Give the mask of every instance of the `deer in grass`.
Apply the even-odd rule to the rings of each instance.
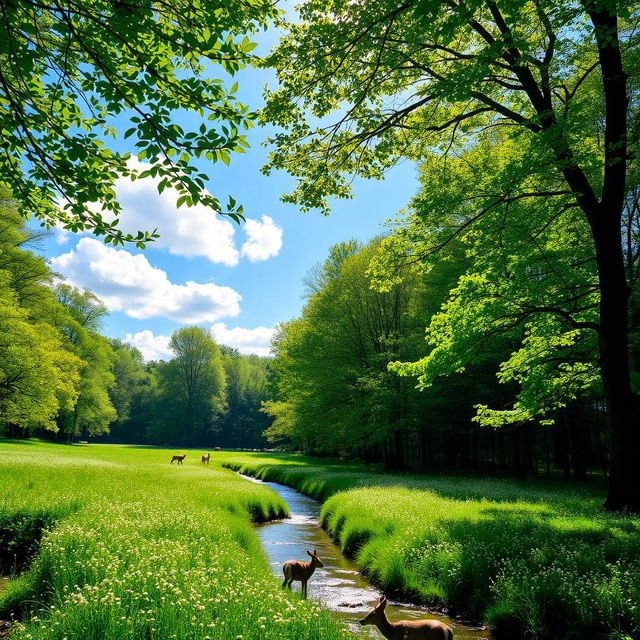
[[[385,596],[382,596],[369,614],[359,621],[360,625],[375,625],[383,636],[388,640],[453,640],[453,631],[451,627],[437,620],[403,620],[395,622],[391,622],[386,618],[385,609],[387,601]]]
[[[294,560],[287,561],[283,566],[284,580],[282,584],[283,588],[287,586],[290,590],[293,580],[301,582],[301,591],[304,598],[307,596],[307,584],[309,579],[312,575],[317,567],[324,567],[315,550],[313,552],[307,551],[307,553],[311,558],[311,562],[306,562]]]
[[[182,465],[183,461],[186,456],[186,454],[182,455],[174,455],[172,456],[170,464],[173,464],[174,460],[178,462],[178,465]]]
[[[201,460],[202,464],[209,464],[210,462],[210,453],[201,456]]]

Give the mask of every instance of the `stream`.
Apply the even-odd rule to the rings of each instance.
[[[339,547],[332,542],[328,534],[321,528],[319,520],[321,507],[320,503],[287,486],[271,482],[264,482],[248,476],[242,475],[247,480],[268,486],[282,497],[289,507],[291,518],[257,525],[257,531],[276,575],[282,581],[282,566],[288,559],[309,560],[306,551],[316,549],[325,567],[316,570],[308,584],[308,596],[336,613],[356,636],[362,638],[381,638],[380,634],[372,626],[362,627],[357,622],[369,611],[382,593],[361,575],[357,566],[343,555]],[[489,630],[482,628],[465,626],[457,620],[433,613],[423,606],[389,600],[385,611],[391,620],[427,618],[440,620],[450,625],[454,630],[456,640],[469,639],[489,639]],[[299,590],[300,582],[294,582],[294,589]]]

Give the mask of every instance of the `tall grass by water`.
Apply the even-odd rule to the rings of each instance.
[[[287,505],[269,489],[246,482],[213,463],[210,468],[200,464],[198,452],[189,452],[184,466],[168,465],[171,452],[146,448],[107,446],[68,446],[1,441],[0,446],[0,508],[1,572],[15,574],[0,598],[0,617],[19,616],[10,636],[15,640],[111,639],[288,640],[337,640],[346,636],[331,615],[281,589],[268,564],[251,523],[285,515]]]
[[[597,637],[615,639],[640,637],[640,519],[602,512],[601,489],[550,482],[385,474],[359,466],[294,456],[225,453],[227,466],[266,480],[284,483],[324,502],[321,521],[347,554],[354,556],[362,568],[386,591],[404,594],[432,604],[449,607],[451,612],[483,619],[495,629],[496,635],[508,638],[567,638]]]

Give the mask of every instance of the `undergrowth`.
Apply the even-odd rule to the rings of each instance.
[[[109,446],[69,446],[0,442],[0,517],[3,539],[12,545],[13,567],[28,563],[28,569],[13,578],[0,596],[0,616],[16,615],[22,620],[12,628],[11,640],[113,639],[286,640],[336,640],[345,637],[338,623],[314,605],[282,591],[270,568],[252,526],[252,520],[262,521],[286,515],[286,505],[273,491],[244,481],[214,464],[204,468],[194,454],[181,467],[168,465],[170,456],[163,450]]]
[[[323,525],[337,541],[383,589],[448,608],[454,613],[482,619],[494,628],[497,636],[566,639],[597,636],[611,638],[640,637],[640,519],[602,512],[600,491],[581,486],[573,489],[549,482],[384,474],[359,466],[285,455],[225,454],[225,465],[262,479],[284,483],[324,502],[321,516]]]

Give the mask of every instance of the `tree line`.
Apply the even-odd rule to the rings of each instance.
[[[550,298],[570,282],[587,287],[596,279],[593,260],[585,260],[589,246],[580,243],[580,230],[570,227],[562,234],[537,239],[541,249],[511,256],[512,270],[527,275],[516,283],[507,278],[490,283],[483,253],[470,251],[468,244],[452,243],[436,263],[398,261],[391,271],[388,262],[400,237],[424,220],[421,194],[413,200],[411,212],[394,234],[363,244],[353,241],[336,244],[323,264],[313,268],[305,279],[307,299],[300,316],[280,325],[273,344],[274,359],[270,366],[271,396],[262,409],[275,420],[265,433],[269,439],[312,454],[362,458],[394,470],[417,468],[450,472],[464,471],[502,473],[516,476],[562,474],[565,478],[586,479],[589,469],[604,477],[610,470],[604,395],[598,372],[597,348],[590,333],[562,332],[558,322],[526,323],[508,311],[516,298],[520,303],[535,293],[523,287],[529,282],[539,300],[543,289]],[[637,287],[633,298],[632,331],[639,331]],[[636,240],[640,230],[638,211],[634,210],[632,228]],[[431,171],[424,171],[425,188],[430,188]],[[524,215],[523,224],[536,225],[536,220]],[[488,305],[486,288],[491,285],[492,303]],[[594,307],[588,317],[594,320],[597,312]]]
[[[423,190],[370,269],[375,287],[381,292],[398,287],[408,264],[434,271],[458,249],[469,262],[428,324],[428,350],[405,359],[400,345],[379,346],[363,360],[398,353],[391,370],[427,389],[454,373],[469,375],[504,347],[497,373],[508,397],[477,401],[470,418],[492,429],[519,431],[531,425],[551,426],[581,398],[594,393],[588,416],[604,415],[610,479],[606,508],[640,511],[640,445],[638,385],[637,231],[640,58],[640,13],[634,0],[404,0],[379,0],[373,13],[368,3],[302,2],[295,22],[287,25],[273,2],[231,2],[225,9],[205,0],[179,0],[154,13],[145,2],[95,7],[87,0],[69,4],[27,1],[9,4],[3,14],[7,37],[0,42],[0,178],[22,197],[23,214],[76,231],[89,230],[116,244],[131,242],[142,248],[156,237],[155,231],[124,234],[118,227],[119,206],[112,186],[118,177],[159,177],[158,190],[171,186],[180,193],[176,205],[201,203],[239,222],[243,208],[231,197],[226,207],[205,189],[206,176],[194,166],[194,157],[226,162],[248,145],[243,133],[258,116],[236,100],[236,88],[202,73],[208,60],[229,74],[257,61],[250,36],[275,20],[284,33],[279,45],[259,64],[275,68],[279,85],[270,91],[259,119],[277,128],[265,172],[284,168],[297,179],[284,201],[328,212],[330,197],[350,197],[354,177],[380,178],[399,161],[409,160],[420,164]],[[75,407],[74,376],[80,376],[78,362],[67,355],[50,372],[60,385],[42,409],[45,422],[54,407]],[[117,115],[126,115],[131,124],[125,133],[150,168],[138,171],[127,155],[110,150],[102,140],[116,134]],[[58,336],[43,326],[29,329],[31,341],[59,348]],[[197,131],[174,125],[173,113],[185,109],[199,116]],[[363,387],[392,384],[385,378],[360,382]],[[16,309],[8,322],[25,322],[25,316]],[[93,212],[95,201],[116,219]]]
[[[265,443],[261,434],[268,425],[268,417],[258,411],[266,393],[267,358],[243,355],[233,348],[217,344],[209,331],[199,327],[187,327],[176,330],[171,337],[170,348],[175,357],[167,362],[144,362],[139,350],[126,342],[107,338],[99,333],[108,309],[88,290],[80,290],[58,281],[45,259],[34,251],[43,237],[43,232],[30,228],[17,211],[17,205],[6,187],[0,187],[0,434],[18,437],[36,435],[65,440],[92,437],[104,441],[210,447],[215,446],[258,447]]]

